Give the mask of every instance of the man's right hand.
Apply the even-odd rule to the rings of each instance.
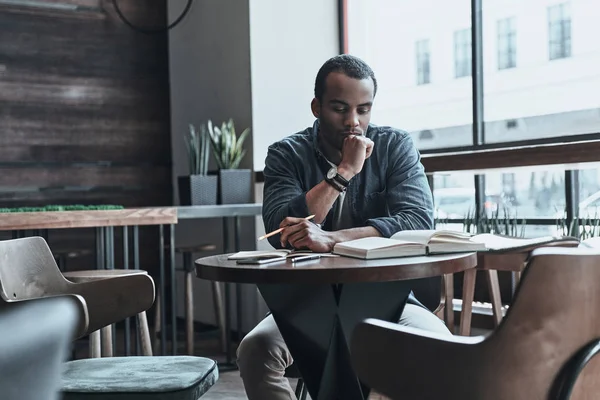
[[[338,167],[338,173],[348,180],[355,176],[362,170],[365,160],[371,156],[374,144],[372,140],[364,136],[356,135],[352,135],[345,138],[342,150],[342,159]]]

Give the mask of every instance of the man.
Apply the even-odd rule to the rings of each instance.
[[[271,145],[266,160],[263,211],[264,224],[267,232],[284,227],[282,234],[268,238],[274,247],[306,248],[318,252],[330,252],[336,243],[364,237],[380,236],[389,237],[399,230],[430,229],[433,225],[433,207],[431,194],[418,153],[408,133],[388,127],[378,127],[370,124],[371,111],[377,88],[377,82],[371,68],[361,60],[348,54],[330,58],[319,70],[315,84],[315,96],[310,106],[316,119],[314,126]],[[294,393],[283,373],[294,362],[271,315],[255,327],[242,341],[238,349],[238,365],[249,400],[294,399]],[[443,322],[415,301],[409,299],[399,323],[433,331],[449,334]],[[315,219],[308,221],[304,217],[313,214]]]

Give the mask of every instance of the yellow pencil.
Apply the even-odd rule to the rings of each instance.
[[[259,237],[258,240],[259,241],[267,238],[277,234],[283,231],[285,228],[280,228],[269,233]],[[316,216],[314,215],[310,215],[303,219],[306,220],[310,220],[314,218]]]

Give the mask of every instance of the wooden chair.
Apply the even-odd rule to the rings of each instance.
[[[65,294],[77,294],[81,305],[79,318],[80,324],[73,338],[77,338],[147,310],[154,302],[154,282],[149,275],[141,274],[118,276],[111,278],[74,283],[67,280],[60,273],[51,252],[43,237],[29,237],[21,239],[0,241],[0,298],[7,304]],[[101,399],[151,399],[160,398],[164,400],[191,398],[197,399],[218,380],[218,370],[215,361],[200,357],[172,356],[168,357],[124,357],[98,358],[72,361],[66,364],[63,373],[62,391],[64,400]]]
[[[72,296],[55,298],[48,298],[41,301],[32,301],[6,307],[6,303],[0,299],[0,366],[0,395],[3,400],[57,400],[59,396],[62,364],[66,357],[70,339],[76,328],[80,301]]]
[[[154,300],[154,285],[152,280],[148,275],[140,274],[119,277],[119,279],[106,279],[77,283],[67,280],[60,272],[45,240],[40,237],[28,237],[28,238],[0,241],[0,297],[7,302],[21,301],[51,296],[72,295],[80,295],[85,301],[87,310],[90,316],[84,332],[80,332],[79,337],[87,335],[116,321],[120,321],[150,307]],[[137,295],[131,297],[132,292]]]
[[[440,398],[501,400],[508,399],[569,399],[594,399],[600,392],[600,359],[591,359],[600,349],[600,252],[596,250],[555,247],[535,249],[525,269],[512,306],[498,328],[489,337],[448,337],[371,319],[358,325],[351,340],[352,362],[361,380],[375,390],[394,399],[436,399]]]
[[[527,262],[532,251],[541,247],[577,247],[580,242],[577,238],[564,237],[539,245],[534,245],[516,250],[496,251],[478,254],[478,264],[476,269],[472,271],[472,276],[467,279],[466,275],[463,284],[463,298],[461,314],[461,322],[458,334],[469,337],[471,330],[472,304],[474,297],[476,277],[477,272],[484,274],[488,288],[492,309],[493,320],[496,327],[499,325],[503,317],[501,295],[498,276],[498,271],[504,271],[511,272],[513,276],[513,291],[519,281],[522,272]]]
[[[148,275],[147,271],[141,270],[132,270],[115,269],[111,270],[86,270],[63,272],[63,276],[72,283],[92,282],[104,279],[118,278],[118,277],[138,275]],[[90,357],[95,358],[102,356],[105,357],[112,357],[114,352],[112,345],[112,329],[110,325],[101,329],[102,336],[100,340],[100,331],[91,332],[90,347]],[[153,356],[152,345],[147,318],[146,311],[142,311],[136,315],[139,329],[139,336],[141,355],[148,356]]]

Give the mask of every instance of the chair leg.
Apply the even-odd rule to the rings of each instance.
[[[443,310],[444,314],[444,320],[448,329],[453,333],[455,332],[454,313],[453,307],[454,291],[454,285],[453,274],[447,274],[442,277],[444,288],[444,297],[445,297]]]
[[[502,308],[501,295],[499,286],[498,273],[496,270],[485,270],[486,278],[488,285],[492,307],[494,324],[496,328],[500,323],[503,317],[502,312]]]
[[[221,286],[219,282],[211,281],[213,296],[213,300],[216,320],[220,331],[220,338],[222,351],[226,353],[226,341],[228,332],[226,332],[225,327],[225,318],[222,293]]]
[[[147,356],[153,356],[152,345],[148,324],[146,313],[145,311],[137,315],[139,327],[139,331],[141,346],[142,355]]]
[[[101,356],[101,335],[100,330],[97,330],[89,334],[89,348],[90,358],[100,358]]]
[[[302,378],[299,378],[296,385],[295,394],[298,400],[306,400],[308,392],[306,386],[303,381]]]
[[[160,298],[160,294],[161,293],[157,292],[155,302],[155,314],[153,332],[153,347],[155,353],[159,353],[159,334],[161,330],[161,309],[160,305],[161,303]]]
[[[112,332],[112,325],[109,325],[102,328],[101,327],[102,339],[102,357],[113,357],[113,353]]]
[[[193,295],[193,287],[192,282],[193,276],[191,271],[185,271],[185,292],[186,334],[186,349],[188,355],[194,355],[194,318]]]
[[[472,268],[464,271],[463,286],[463,294],[461,315],[459,331],[459,334],[463,336],[469,336],[471,331],[472,305],[474,297],[475,281],[477,269]]]

